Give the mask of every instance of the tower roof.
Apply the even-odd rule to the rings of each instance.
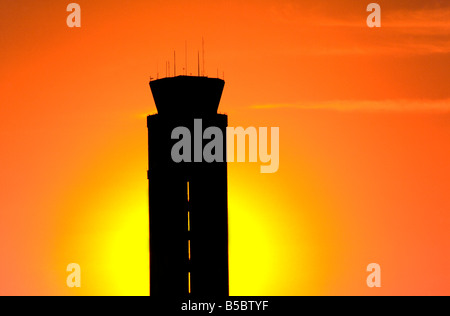
[[[179,76],[175,77],[171,77],[150,81],[150,86],[156,106],[159,115],[184,116],[204,116],[216,114],[217,112],[225,82],[221,79],[196,76]]]

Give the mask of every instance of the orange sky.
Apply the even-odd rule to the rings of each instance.
[[[81,1],[82,28],[70,30],[66,24],[68,2],[5,0],[0,3],[0,159],[0,294],[148,294],[147,143],[145,115],[156,112],[148,84],[149,76],[164,75],[165,64],[177,49],[179,74],[184,66],[184,44],[188,43],[188,72],[197,73],[197,51],[204,36],[206,73],[211,76],[224,72],[226,84],[219,111],[229,114],[230,126],[280,126],[280,170],[274,175],[259,174],[259,164],[229,164],[230,236],[230,294],[256,295],[345,294],[450,294],[449,255],[450,123],[450,3],[446,1],[378,1],[382,10],[382,28],[373,30],[366,26],[368,1],[132,1]],[[73,261],[82,265],[83,284],[80,290],[65,287],[66,266]],[[382,265],[382,289],[368,289],[365,283],[366,267],[372,261]]]

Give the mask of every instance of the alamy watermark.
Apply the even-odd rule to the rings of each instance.
[[[367,272],[372,272],[367,276],[366,280],[367,286],[371,288],[377,287],[377,288],[381,287],[381,268],[379,264],[375,263],[370,263],[367,267]]]
[[[69,28],[77,27],[81,27],[81,8],[79,4],[75,3],[71,3],[67,6],[66,10],[67,12],[71,12],[68,16],[66,20],[66,23]]]
[[[381,8],[379,4],[375,3],[370,3],[367,7],[367,12],[371,12],[367,18],[366,22],[368,27],[372,28],[375,27],[381,27]]]
[[[224,149],[226,144],[227,157],[226,155],[226,162],[235,162],[235,149],[236,147],[237,162],[246,162],[246,139],[248,139],[248,162],[258,162],[259,155],[259,161],[264,164],[260,167],[261,173],[274,173],[278,171],[279,167],[279,127],[270,127],[270,154],[268,150],[268,127],[249,127],[245,129],[242,127],[226,127],[226,137],[227,143],[224,145],[224,136],[222,130],[218,127],[213,126],[206,128],[203,132],[202,123],[202,119],[194,119],[194,136],[192,137],[191,132],[187,127],[181,126],[174,128],[170,137],[179,141],[174,144],[171,151],[172,160],[177,163],[184,162],[192,162],[192,138],[194,143],[194,162],[202,162],[203,160],[209,163],[216,162],[224,162]],[[209,141],[203,146],[204,140]],[[237,144],[234,143],[237,138]]]
[[[81,268],[79,264],[75,263],[69,263],[66,269],[67,272],[71,272],[67,277],[66,282],[67,286],[71,288],[77,287],[77,288],[81,287]]]
[[[77,27],[81,27],[81,8],[79,4],[75,3],[71,3],[67,5],[66,11],[71,12],[68,16],[66,20],[67,26],[71,28]],[[371,12],[366,20],[367,26],[371,28],[376,27],[381,27],[381,8],[379,4],[375,3],[371,3],[366,7],[367,12]]]

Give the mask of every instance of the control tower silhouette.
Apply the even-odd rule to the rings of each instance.
[[[226,157],[226,129],[228,122],[227,116],[217,112],[225,82],[221,79],[197,76],[178,76],[149,81],[158,114],[147,116],[149,160],[148,178],[149,182],[150,252],[150,295],[185,297],[189,295],[210,296],[229,296],[228,242],[227,168]],[[224,137],[223,142],[223,162],[215,162],[209,163],[205,161],[194,162],[194,142],[198,141],[198,131],[194,129],[194,119],[202,119],[201,136],[206,128],[213,126],[220,128]],[[170,139],[173,129],[180,126],[188,128],[191,133],[191,162],[174,162],[171,155],[172,146],[180,139]]]

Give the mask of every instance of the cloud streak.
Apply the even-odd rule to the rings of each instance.
[[[368,15],[363,4],[356,6],[354,4],[345,11],[345,3],[341,4],[340,11],[337,6],[335,11],[321,11],[322,7],[313,9],[304,7],[300,4],[295,5],[290,3],[273,10],[272,18],[278,23],[288,25],[290,29],[299,30],[305,42],[301,54],[338,55],[348,54],[415,55],[450,53],[450,6],[409,7],[406,3],[401,7],[397,7],[390,3],[386,5],[381,4],[381,29],[369,29],[366,24],[366,19]]]
[[[311,102],[286,103],[278,104],[274,104],[254,105],[250,107],[253,109],[272,109],[291,108],[295,109],[318,110],[355,111],[377,112],[382,111],[407,112],[437,112],[450,113],[450,99],[434,100],[409,100],[403,99],[401,100],[339,100],[333,101]]]

